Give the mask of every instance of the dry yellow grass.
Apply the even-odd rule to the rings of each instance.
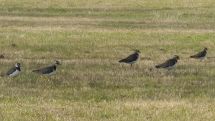
[[[0,60],[0,73],[2,73],[16,62],[21,62],[23,71],[21,75],[16,78],[0,78],[0,120],[5,121],[98,121],[211,121],[215,120],[214,100],[215,96],[215,84],[214,80],[215,72],[214,50],[215,44],[214,38],[215,28],[214,0],[152,0],[86,0],[0,0],[0,54],[4,54],[5,58]],[[50,77],[45,77],[32,73],[31,70],[48,65],[55,60],[59,60],[63,63],[58,69],[57,75]],[[169,71],[155,69],[154,65],[171,57],[176,54],[179,55],[181,59],[175,69]],[[141,61],[132,68],[128,65],[118,63],[118,60],[132,53],[133,48],[141,51]],[[190,55],[199,51],[204,47],[209,47],[208,59],[203,62],[197,60],[189,59]],[[16,44],[15,48],[12,44]]]

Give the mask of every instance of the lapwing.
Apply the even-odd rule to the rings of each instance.
[[[205,59],[205,58],[207,54],[207,50],[209,49],[205,48],[202,50],[202,51],[194,55],[190,56],[190,58],[198,59],[202,60]]]
[[[21,67],[20,63],[16,63],[14,67],[13,67],[7,71],[6,76],[13,77],[17,76],[21,71]]]
[[[49,66],[42,68],[34,70],[33,71],[33,72],[44,75],[52,75],[56,73],[57,67],[59,65],[61,65],[59,61],[55,61],[55,63]]]
[[[131,65],[131,66],[135,63],[137,62],[140,57],[140,51],[139,50],[135,50],[135,52],[127,57],[119,61],[121,63],[126,63]]]
[[[174,67],[180,58],[178,58],[180,57],[176,55],[172,58],[167,60],[163,63],[159,64],[154,67],[158,68],[163,68],[170,69]]]

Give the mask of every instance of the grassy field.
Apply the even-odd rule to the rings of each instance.
[[[0,60],[0,73],[3,73],[15,63],[20,61],[23,70],[21,75],[15,78],[0,77],[0,120],[3,121],[215,121],[215,54],[213,53],[215,50],[215,0],[0,0],[0,54],[4,54],[5,58]],[[56,75],[51,77],[45,77],[32,73],[31,70],[40,67],[53,63],[54,60],[59,60],[63,63],[59,67]],[[177,54],[181,59],[176,68],[170,71],[154,69],[154,65],[171,57]],[[133,49],[139,49],[141,52],[141,61],[132,68],[128,65],[119,64],[118,60],[126,56],[131,53]],[[208,59],[202,62],[197,60],[189,59],[189,56],[203,49],[205,47],[209,48]]]

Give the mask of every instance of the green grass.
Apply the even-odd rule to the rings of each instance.
[[[215,8],[214,0],[152,0],[134,0],[62,0],[0,0],[0,54],[4,54],[5,58],[0,60],[0,73],[3,73],[15,63],[20,61],[23,70],[21,75],[15,78],[0,77],[0,119],[4,121],[99,121],[204,121],[215,121],[215,83],[214,79],[215,75],[215,40],[215,16],[214,12]],[[51,77],[45,77],[32,73],[31,70],[53,63],[54,60],[59,60],[63,63],[59,67],[56,75]],[[154,65],[171,57],[176,54],[181,58],[176,68],[170,71],[154,69]],[[119,64],[118,60],[126,56],[131,53],[133,49],[138,49],[142,52],[140,62],[130,69],[130,65]],[[205,46],[209,48],[208,59],[203,62],[196,60],[189,59],[190,55],[202,50]],[[13,43],[17,47],[12,47]]]

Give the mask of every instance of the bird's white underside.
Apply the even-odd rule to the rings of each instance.
[[[202,60],[206,59],[206,57],[202,57],[198,59],[201,61],[204,61]]]
[[[54,71],[52,72],[47,74],[43,74],[49,76],[56,74],[56,71]]]
[[[18,70],[14,71],[11,75],[10,73],[9,77],[13,77],[17,76],[20,72],[21,71]]]

